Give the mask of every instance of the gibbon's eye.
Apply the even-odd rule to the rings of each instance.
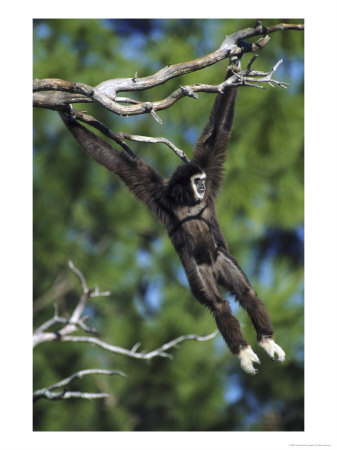
[[[200,178],[195,178],[194,181],[195,185],[198,185],[200,181]]]

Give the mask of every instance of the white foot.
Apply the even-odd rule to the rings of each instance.
[[[248,373],[252,375],[254,375],[259,371],[253,367],[253,362],[260,364],[260,361],[256,354],[255,354],[250,346],[248,346],[244,348],[239,352],[238,357],[240,360],[240,365],[243,370]]]
[[[273,360],[275,360],[274,354],[276,353],[277,361],[282,363],[285,359],[285,353],[281,347],[274,342],[272,338],[263,337],[261,341],[259,343],[260,346],[264,348],[264,349]]]

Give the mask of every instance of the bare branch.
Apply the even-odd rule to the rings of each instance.
[[[80,270],[75,267],[72,261],[69,261],[68,264],[71,270],[77,275],[80,280],[83,292],[84,293],[89,293],[89,289],[87,287],[85,279],[83,275],[80,271]]]
[[[219,49],[207,55],[191,61],[167,66],[151,76],[140,78],[122,78],[105,81],[96,86],[96,89],[103,92],[111,98],[115,100],[117,92],[124,91],[135,91],[148,89],[160,85],[173,78],[195,71],[200,70],[232,56],[257,51],[266,45],[270,39],[267,35],[276,31],[295,30],[303,30],[305,25],[299,24],[280,24],[269,27],[265,27],[260,24],[254,28],[247,28],[234,33],[226,37]],[[244,41],[244,39],[263,35],[263,37],[254,43],[250,44]]]
[[[85,318],[82,317],[84,308],[89,297],[96,296],[109,295],[109,292],[100,293],[96,287],[95,291],[88,289],[85,279],[81,271],[69,260],[69,267],[79,279],[82,287],[82,295],[80,300],[69,319],[59,317],[56,306],[55,309],[54,318],[47,321],[36,330],[33,336],[33,347],[43,342],[51,341],[74,342],[82,342],[92,344],[111,352],[124,355],[138,359],[142,359],[149,360],[156,356],[167,357],[172,357],[166,351],[176,346],[181,342],[188,340],[205,341],[213,338],[218,333],[216,331],[206,336],[200,336],[193,334],[179,337],[150,352],[136,352],[141,344],[137,344],[130,350],[109,344],[96,337],[88,336],[74,336],[71,334],[81,328],[89,332],[93,331],[84,324]],[[60,323],[66,325],[57,332],[45,332],[49,327]]]
[[[155,143],[162,143],[166,145],[173,150],[175,154],[181,158],[184,162],[189,162],[189,161],[186,155],[182,150],[177,147],[167,139],[162,137],[153,137],[134,135],[129,134],[129,133],[121,131],[117,134],[124,139],[128,139],[134,141],[140,142]]]
[[[210,334],[203,336],[199,336],[194,334],[190,334],[185,336],[181,336],[163,345],[157,349],[151,352],[149,352],[145,354],[146,358],[144,359],[150,359],[156,356],[164,356],[172,358],[172,356],[165,353],[162,353],[174,347],[177,347],[181,342],[189,340],[195,340],[199,342],[201,342],[213,339],[218,333],[218,329]]]
[[[72,398],[93,399],[108,397],[110,395],[106,393],[96,393],[78,392],[74,392],[63,390],[59,392],[52,392],[53,390],[58,389],[70,384],[74,380],[83,378],[83,376],[95,374],[104,375],[119,375],[123,377],[128,377],[125,373],[117,370],[91,369],[87,369],[79,371],[64,379],[54,384],[44,388],[37,390],[33,392],[33,401],[40,400],[38,399],[44,398],[52,400],[56,400]]]
[[[91,393],[75,391],[70,391],[52,392],[42,389],[40,393],[33,393],[33,400],[34,402],[42,398],[53,400],[62,400],[72,398],[88,399],[90,400],[95,399],[106,398],[110,395],[106,393]]]
[[[117,98],[117,93],[123,91],[139,91],[149,89],[164,83],[173,78],[195,71],[200,70],[217,62],[235,55],[239,56],[245,53],[258,51],[270,41],[268,34],[278,31],[293,30],[304,30],[304,24],[280,24],[265,28],[260,21],[255,27],[244,29],[230,35],[224,40],[218,50],[202,57],[191,61],[170,65],[149,76],[138,78],[137,74],[131,78],[121,78],[104,81],[94,88],[82,83],[74,83],[58,79],[33,80],[33,106],[59,110],[64,110],[70,103],[96,102],[112,112],[122,116],[150,113],[161,124],[161,120],[155,112],[169,107],[176,101],[184,96],[190,96],[196,98],[196,90],[185,87],[179,89],[166,99],[158,102],[141,102],[125,97]],[[255,36],[264,36],[255,42],[249,43],[244,40]],[[256,86],[246,82],[246,86]],[[120,105],[121,101],[130,105]],[[48,91],[45,96],[42,91]],[[211,89],[205,92],[213,92]]]
[[[55,310],[54,317],[44,323],[34,332],[33,339],[33,347],[43,342],[59,340],[64,336],[73,332],[80,328],[88,332],[96,332],[96,329],[91,329],[84,324],[84,318],[82,316],[87,301],[89,297],[93,297],[106,296],[110,295],[110,291],[100,292],[97,287],[93,290],[89,290],[84,277],[80,270],[76,268],[72,261],[69,261],[68,265],[79,279],[82,287],[82,294],[80,299],[70,318],[69,319],[61,318],[58,314],[57,308],[55,305]],[[56,332],[46,332],[47,329],[56,324],[64,324],[65,326]]]
[[[267,83],[272,86],[275,84],[284,88],[288,85],[286,83],[271,79],[272,75],[283,61],[281,59],[276,63],[270,72],[266,73],[251,70],[251,66],[257,56],[256,54],[251,60],[244,71],[236,72],[224,82],[217,85],[199,84],[185,86],[181,86],[169,96],[165,99],[161,101],[152,103],[146,103],[148,109],[154,114],[154,109],[158,110],[167,108],[184,96],[188,96],[194,98],[198,98],[196,92],[209,92],[214,93],[223,92],[225,87],[239,87],[243,86],[259,88],[264,88],[256,83]],[[117,134],[110,130],[106,125],[84,112],[76,110],[70,105],[67,112],[76,119],[92,126],[97,129],[120,145],[131,157],[136,157],[135,153],[126,145],[124,139],[128,139],[134,141],[152,143],[163,143],[170,147],[184,162],[189,162],[185,153],[164,137],[152,137],[133,135],[121,131]],[[255,79],[253,77],[263,77]]]
[[[121,131],[116,134],[111,130],[104,124],[92,116],[84,112],[76,110],[72,106],[70,110],[69,110],[72,117],[95,128],[101,132],[106,136],[110,138],[121,146],[128,154],[134,158],[136,155],[125,143],[124,139],[140,142],[157,143],[163,143],[170,147],[184,162],[189,162],[186,154],[167,139],[162,137],[156,137],[152,138],[146,136],[132,135],[126,132]]]
[[[69,321],[65,318],[63,318],[58,315],[58,311],[57,304],[54,304],[54,308],[55,312],[54,313],[54,317],[51,319],[42,324],[39,328],[36,329],[35,334],[40,334],[49,328],[56,324],[60,324],[59,323],[63,324],[67,324]]]
[[[224,86],[241,87],[243,86],[263,88],[256,83],[263,83],[274,84],[282,87],[286,87],[287,83],[276,81],[271,78],[273,74],[281,63],[281,59],[268,73],[251,71],[251,66],[256,57],[256,55],[249,63],[246,70],[235,73],[224,82],[217,85],[202,84],[198,83],[193,85],[181,86],[164,99],[158,101],[138,103],[128,106],[122,106],[115,102],[113,104],[105,95],[99,95],[92,98],[103,106],[115,113],[122,115],[137,115],[150,112],[157,122],[162,123],[155,111],[167,109],[183,97],[190,97],[197,99],[197,92],[203,92],[214,93],[223,92]],[[127,152],[134,155],[132,151],[127,146],[124,148],[117,135],[110,130],[103,124],[93,117],[72,109],[72,115],[76,118],[93,126],[122,146]],[[63,85],[69,90],[70,83],[62,80],[54,79],[41,80],[41,86],[50,87],[57,86],[61,89]],[[248,76],[253,77],[261,76],[265,78],[255,79],[252,85],[251,80]],[[56,107],[52,104],[49,109],[63,109]],[[78,89],[78,82],[73,84]],[[87,85],[87,89],[95,90]],[[39,84],[38,79],[33,82]],[[106,97],[103,102],[102,97]],[[68,110],[69,105],[65,106]],[[111,107],[112,103],[115,107]]]
[[[78,322],[82,314],[85,307],[90,294],[90,292],[86,284],[85,278],[81,272],[74,265],[70,260],[68,264],[70,268],[80,280],[82,288],[82,295],[79,302],[76,307],[71,316],[67,325],[58,332],[58,336],[60,337],[76,331],[78,326]]]
[[[184,96],[188,96],[194,98],[198,98],[196,92],[210,92],[214,93],[223,92],[225,87],[239,87],[243,86],[252,87],[263,89],[264,88],[256,83],[267,83],[274,87],[274,84],[284,88],[288,85],[285,83],[272,79],[272,76],[282,62],[280,59],[268,73],[253,71],[251,69],[252,64],[258,55],[254,55],[244,71],[234,72],[232,76],[228,78],[223,82],[217,85],[199,84],[185,86],[181,86],[169,96],[165,99],[159,102],[147,103],[147,108],[154,113],[154,107],[158,110],[167,108]],[[189,162],[185,153],[164,137],[152,137],[133,135],[121,131],[117,134],[113,132],[105,125],[93,117],[83,112],[76,110],[71,106],[68,113],[74,118],[90,125],[97,129],[120,145],[125,151],[133,157],[136,157],[132,150],[126,145],[124,139],[128,139],[134,141],[152,143],[163,143],[170,147],[184,162]],[[253,77],[262,77],[256,79]]]
[[[59,316],[57,306],[55,305],[54,317],[41,325],[35,332],[33,338],[33,345],[48,341],[77,342],[89,343],[108,351],[138,359],[149,360],[158,356],[172,358],[172,356],[166,351],[175,347],[180,343],[188,340],[205,341],[212,339],[218,332],[217,330],[209,335],[203,336],[192,334],[181,336],[169,342],[150,352],[143,351],[139,352],[140,343],[135,344],[130,350],[117,346],[111,345],[98,338],[90,336],[76,336],[70,335],[79,328],[89,332],[95,332],[96,330],[91,329],[84,324],[86,318],[83,314],[84,307],[88,298],[100,296],[109,295],[109,292],[100,292],[97,287],[93,290],[89,290],[85,279],[81,271],[69,260],[69,267],[73,271],[80,281],[82,289],[82,295],[70,318],[66,319]],[[93,393],[77,391],[69,391],[64,388],[74,380],[92,374],[118,375],[126,377],[124,373],[117,370],[89,369],[79,371],[64,379],[47,387],[37,390],[33,392],[33,401],[43,398],[51,400],[59,400],[71,398],[92,399],[104,398],[110,396],[106,393]],[[57,332],[46,332],[49,328],[58,324],[66,325]],[[61,391],[53,392],[54,391],[63,388]]]
[[[81,336],[65,336],[60,339],[64,342],[76,342],[89,343],[99,347],[110,352],[120,354],[134,358],[139,359],[143,359],[148,360],[153,358],[157,356],[166,357],[172,358],[172,356],[166,353],[166,351],[176,346],[180,343],[187,340],[206,341],[211,339],[215,337],[218,332],[217,330],[212,333],[208,335],[204,336],[199,336],[194,334],[190,334],[185,336],[181,336],[171,341],[152,351],[148,352],[137,352],[138,347],[139,349],[140,344],[138,343],[130,350],[117,346],[112,345],[105,342],[95,337]]]
[[[56,91],[43,91],[39,92],[33,92],[33,106],[35,107],[48,109],[53,110],[62,111],[66,109],[70,104],[77,103],[89,103],[93,102],[93,100],[82,95],[79,95],[66,92]]]

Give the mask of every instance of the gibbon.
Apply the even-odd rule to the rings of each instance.
[[[169,179],[165,179],[141,158],[117,151],[104,141],[81,125],[70,115],[60,113],[62,119],[71,133],[83,148],[98,162],[119,176],[131,192],[141,201],[166,229],[185,270],[191,290],[195,298],[209,309],[214,317],[219,330],[232,353],[238,356],[242,370],[252,375],[258,372],[252,363],[261,363],[243,336],[238,321],[233,315],[228,301],[223,298],[219,286],[231,293],[248,314],[256,330],[258,344],[263,347],[272,359],[276,358],[280,362],[285,360],[285,352],[273,340],[273,329],[266,307],[254,290],[246,276],[230,253],[225,239],[220,229],[215,208],[215,199],[221,184],[227,145],[233,124],[234,108],[237,88],[227,86],[222,93],[217,94],[208,123],[197,141],[191,162],[178,167]],[[226,77],[231,76],[233,69],[229,68]]]

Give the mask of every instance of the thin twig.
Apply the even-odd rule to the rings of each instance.
[[[82,111],[79,111],[71,107],[70,113],[72,117],[95,128],[101,132],[106,136],[110,138],[121,146],[128,154],[134,158],[138,157],[131,149],[130,147],[126,145],[124,139],[140,142],[157,143],[163,143],[168,146],[185,162],[189,162],[186,154],[167,139],[162,137],[154,137],[154,138],[145,136],[133,135],[122,131],[115,133],[106,126],[106,125],[99,121],[94,117]],[[89,296],[95,296],[93,293]]]
[[[156,143],[162,143],[166,145],[173,150],[174,153],[178,156],[185,162],[189,162],[189,161],[185,153],[171,142],[167,139],[162,137],[152,137],[136,135],[132,135],[126,132],[119,131],[118,135],[124,139],[126,139],[139,142]]]
[[[83,275],[80,270],[76,268],[71,260],[69,260],[68,265],[71,270],[76,274],[79,279],[80,280],[83,292],[84,293],[88,293],[89,291],[88,287],[87,287],[85,279]]]

